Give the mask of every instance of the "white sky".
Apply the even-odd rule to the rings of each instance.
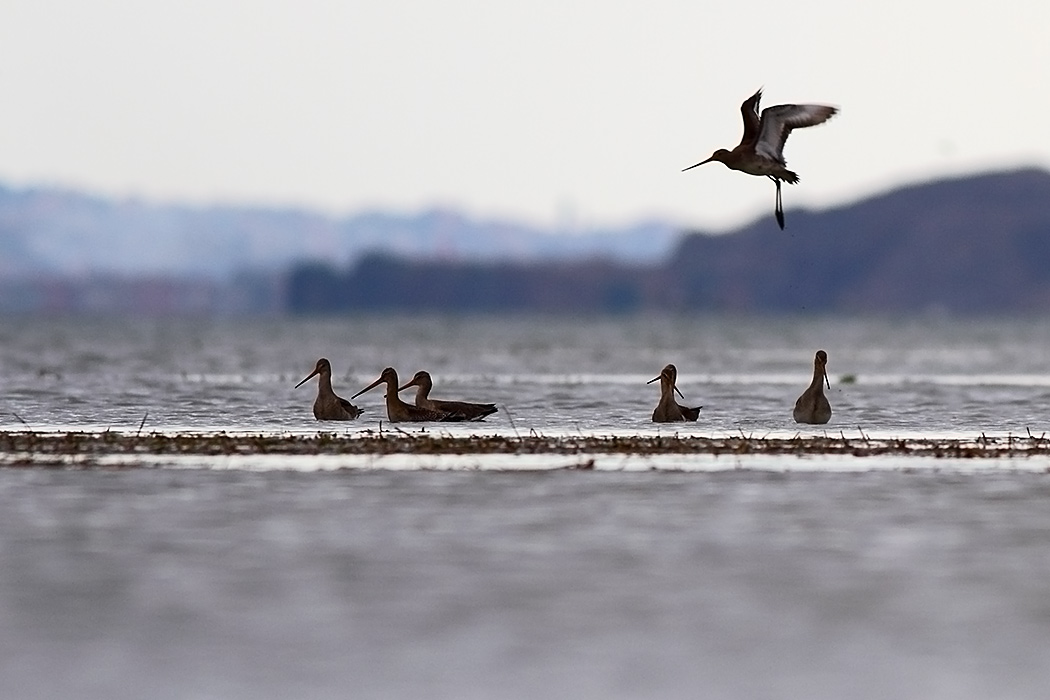
[[[300,205],[346,214],[369,206],[412,211],[435,205],[460,207],[471,215],[583,226],[623,224],[654,215],[695,227],[726,228],[772,212],[773,184],[714,164],[683,173],[679,170],[740,139],[739,103],[764,85],[764,107],[787,101],[839,104],[843,112],[824,126],[794,132],[784,152],[803,183],[784,189],[786,207],[836,204],[932,176],[1022,165],[1050,166],[1050,139],[1041,122],[1050,111],[1050,3],[1006,0],[994,3],[908,0],[794,2],[535,0],[529,2],[378,0],[372,2],[293,0],[142,2],[138,0],[0,0],[0,183],[16,186],[61,184],[103,194],[171,201]]]

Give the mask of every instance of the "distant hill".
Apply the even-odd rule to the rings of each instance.
[[[338,219],[307,210],[240,207],[191,207],[130,200],[119,201],[51,188],[16,190],[0,186],[0,275],[21,276],[149,275],[222,278],[241,271],[270,272],[284,269],[298,259],[321,259],[337,265],[351,264],[367,252],[378,251],[399,255],[447,260],[557,260],[600,255],[623,260],[657,260],[666,257],[680,233],[666,222],[652,221],[616,229],[557,231],[497,220],[477,220],[450,210],[433,210],[415,214],[367,212]]]
[[[1050,312],[1050,172],[1031,169],[981,175],[909,186],[847,206],[821,211],[789,210],[787,230],[781,233],[767,216],[736,232],[720,235],[688,234],[664,262],[636,266],[616,261],[545,264],[422,261],[373,255],[344,270],[318,263],[296,266],[287,277],[287,310],[299,313],[386,309],[405,310],[616,312],[650,309],[677,312],[700,310],[733,310],[763,312],[882,312],[943,310],[953,312]]]
[[[907,187],[844,207],[819,212],[791,211],[787,233],[773,236],[766,222],[758,222],[727,237],[692,235],[684,238],[668,263],[667,272],[683,285],[679,302],[688,308],[731,308],[777,310],[891,311],[940,309],[963,312],[1050,311],[1050,172],[1035,169],[988,174]]]

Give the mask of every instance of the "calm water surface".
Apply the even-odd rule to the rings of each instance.
[[[0,469],[0,684],[6,696],[24,698],[818,698],[1044,698],[1050,685],[1050,475],[1032,462],[974,470],[964,463],[852,465],[852,471],[792,457],[713,472],[489,471],[475,469],[311,471],[302,460],[270,461],[258,472],[249,457],[240,467],[202,461],[176,469]],[[495,401],[506,408],[482,426],[442,426],[447,432],[650,433],[657,389],[644,384],[668,361],[677,364],[685,397],[705,407],[699,424],[672,428],[687,434],[794,434],[790,405],[808,382],[814,350],[828,350],[835,417],[826,430],[909,436],[1050,433],[1050,325],[1043,321],[674,319],[540,320],[425,319],[211,322],[32,321],[3,319],[0,338],[0,428],[49,430],[136,429],[147,411],[146,431],[313,432],[313,388],[292,389],[322,354],[334,362],[336,390],[348,397],[392,364],[406,377],[423,367],[435,375],[435,396]],[[367,418],[338,432],[378,429],[382,394],[362,396]]]

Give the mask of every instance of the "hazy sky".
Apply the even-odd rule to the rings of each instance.
[[[739,103],[763,85],[766,106],[786,102],[827,102],[843,108],[832,122],[792,134],[784,154],[803,182],[785,189],[785,206],[836,204],[931,176],[1021,165],[1050,166],[1050,139],[1042,122],[1050,111],[1050,4],[1028,0],[989,3],[921,0],[760,2],[558,0],[550,2],[278,0],[169,2],[50,0],[0,1],[0,183],[17,186],[51,184],[152,199],[310,206],[341,214],[370,206],[412,211],[435,205],[461,207],[473,215],[582,226],[620,224],[656,215],[690,226],[724,228],[773,211],[772,183],[712,164],[682,174],[681,169],[739,141]]]

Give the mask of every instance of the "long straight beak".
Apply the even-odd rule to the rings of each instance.
[[[376,387],[385,380],[381,377],[365,388],[361,390],[352,396],[351,400],[372,389]]]
[[[406,383],[402,386],[397,389],[398,393],[399,392],[412,386],[416,385],[416,383],[414,379]]]
[[[681,398],[684,400],[684,396],[681,391],[676,387],[678,386],[673,386],[674,390],[679,396]]]
[[[693,165],[686,168],[681,171],[684,172],[688,170],[713,161],[713,158],[709,158],[705,160]]]
[[[317,374],[318,374],[318,370],[316,369],[312,372],[305,378],[297,384],[294,388],[298,388],[304,384],[307,381]]]
[[[824,375],[825,382],[826,384],[829,391],[830,389],[830,382],[826,371],[825,369],[823,373]]]
[[[684,396],[677,387],[678,386],[673,386],[674,391],[684,400]],[[661,379],[661,376],[657,376],[647,382],[647,385],[657,381]]]

